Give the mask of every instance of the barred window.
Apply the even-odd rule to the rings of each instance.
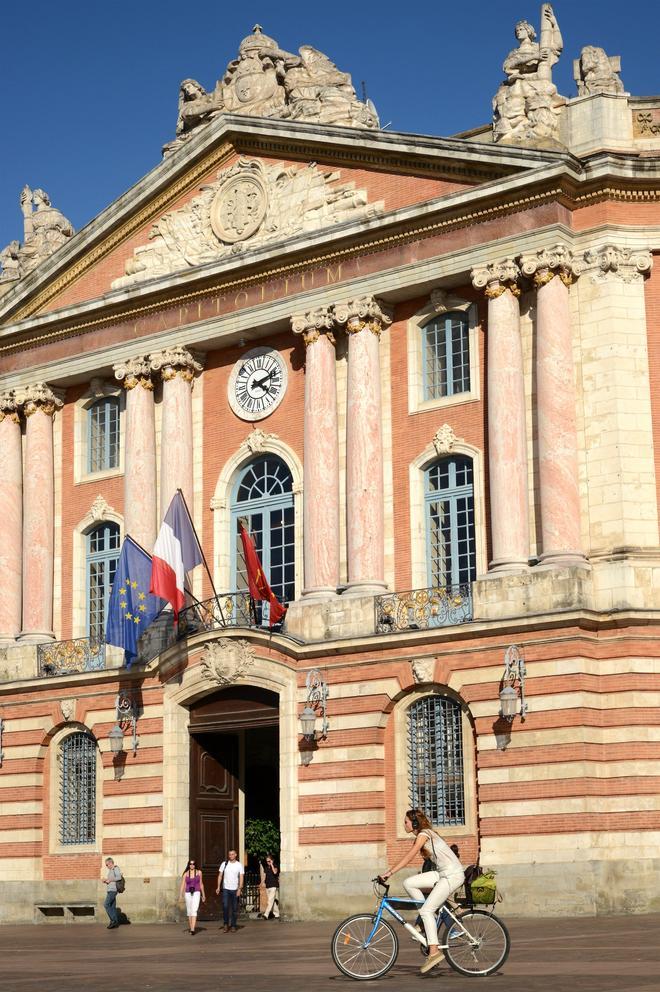
[[[60,841],[62,845],[77,844],[91,844],[95,843],[96,825],[96,742],[92,736],[84,732],[77,732],[66,737],[60,745],[61,769],[60,810]]]
[[[120,422],[119,401],[115,396],[99,400],[88,409],[88,472],[93,473],[107,470],[119,467]]]
[[[431,400],[470,391],[469,321],[463,313],[449,313],[425,325],[422,330],[423,338],[423,368],[424,400]]]
[[[433,824],[446,826],[461,825],[465,824],[465,804],[461,706],[449,698],[435,695],[422,698],[408,709],[408,729],[409,799],[411,808],[422,809]]]

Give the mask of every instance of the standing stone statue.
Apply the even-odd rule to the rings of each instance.
[[[47,193],[41,189],[32,190],[26,185],[21,192],[20,203],[24,221],[24,240],[22,245],[17,241],[13,241],[0,252],[0,260],[2,267],[0,282],[7,283],[16,281],[35,269],[40,263],[50,256],[75,233],[71,224],[60,211],[53,207]]]
[[[576,81],[579,96],[593,95],[607,93],[619,94],[624,92],[624,86],[619,75],[621,69],[619,56],[608,56],[602,48],[594,46],[586,46],[582,48],[579,60],[574,60],[574,77]]]
[[[503,64],[503,70],[507,78],[500,86],[493,100],[493,141],[514,144],[534,144],[538,146],[552,147],[558,144],[559,123],[558,111],[567,101],[558,94],[552,79],[552,67],[557,62],[563,48],[563,41],[551,4],[543,3],[541,10],[541,29],[539,43],[534,27],[526,19],[516,23],[515,34],[519,44],[506,58]]]

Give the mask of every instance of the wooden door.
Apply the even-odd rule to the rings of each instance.
[[[190,856],[197,858],[202,871],[207,900],[205,905],[200,906],[200,918],[205,919],[217,919],[221,917],[221,899],[215,893],[219,866],[230,848],[238,849],[239,841],[239,739],[237,734],[228,733],[206,732],[191,735],[190,816]]]

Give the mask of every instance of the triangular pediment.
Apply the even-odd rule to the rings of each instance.
[[[165,158],[160,165],[0,297],[0,322],[5,324],[95,301],[110,304],[134,293],[163,292],[173,278],[207,278],[220,268],[256,264],[264,254],[299,252],[331,240],[362,237],[421,212],[441,209],[455,198],[560,164],[561,156],[554,153],[481,145],[471,142],[332,127],[321,129],[313,125],[252,118],[220,116]]]

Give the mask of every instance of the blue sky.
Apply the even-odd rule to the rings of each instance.
[[[0,177],[0,247],[23,234],[18,197],[24,183],[47,190],[55,204],[78,229],[159,162],[161,145],[174,136],[179,81],[193,76],[209,89],[235,56],[240,42],[257,22],[288,51],[307,43],[321,49],[343,70],[351,73],[358,93],[363,79],[382,119],[393,130],[446,136],[488,121],[491,99],[501,79],[503,57],[515,46],[514,23],[523,16],[538,27],[540,4],[537,0],[474,0],[470,5],[439,0],[403,4],[376,0],[318,2],[298,0],[226,2],[169,0],[34,0],[26,6],[6,0],[1,19],[0,62],[4,79],[2,146]],[[553,76],[562,94],[575,95],[571,64],[584,44],[595,44],[622,58],[622,77],[628,91],[638,96],[659,93],[660,4],[655,0],[639,0],[630,6],[613,0],[559,0],[554,6],[564,39],[564,52]]]

